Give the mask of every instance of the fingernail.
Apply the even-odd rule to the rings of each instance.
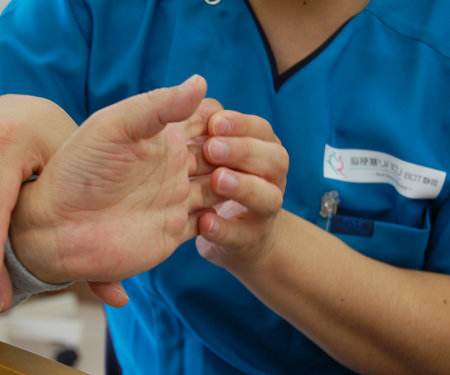
[[[218,190],[222,192],[228,193],[232,192],[236,188],[238,184],[238,180],[232,175],[224,171],[223,170],[218,179]]]
[[[214,160],[219,161],[226,159],[228,155],[229,151],[228,146],[225,142],[217,140],[214,140],[210,142],[208,149],[210,155]]]
[[[219,224],[216,220],[212,220],[210,227],[208,231],[209,234],[216,234],[219,230]]]
[[[226,118],[224,117],[218,117],[213,124],[213,131],[215,135],[229,135],[232,129],[232,122]]]
[[[114,284],[113,282],[114,289],[121,294],[128,300],[129,300],[129,298],[123,287],[120,283],[121,282],[115,282]]]
[[[179,88],[183,90],[188,88],[191,86],[195,85],[197,82],[198,76],[199,78],[198,74],[195,74],[189,78],[180,85]]]

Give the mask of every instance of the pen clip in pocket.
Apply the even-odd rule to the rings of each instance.
[[[339,193],[335,190],[325,193],[322,197],[322,200],[320,214],[322,217],[327,219],[326,231],[329,231],[330,221],[332,216],[336,214],[338,210],[340,202],[340,198]]]

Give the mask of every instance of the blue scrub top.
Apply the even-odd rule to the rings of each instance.
[[[152,0],[13,0],[0,17],[0,94],[13,93],[41,96],[58,103],[80,124],[93,112],[127,97],[156,88],[176,85],[195,73],[204,76],[209,84],[208,95],[221,101],[225,108],[261,116],[269,121],[291,156],[284,208],[324,228],[327,221],[319,215],[322,194],[335,189],[341,196],[340,225],[333,226],[336,235],[362,254],[396,266],[450,274],[450,209],[448,176],[435,198],[412,198],[400,193],[393,183],[356,183],[324,176],[325,146],[340,150],[358,150],[354,165],[380,167],[383,160],[363,156],[370,151],[386,156],[387,162],[400,161],[438,171],[450,172],[450,110],[450,32],[448,18],[450,3],[445,0],[373,0],[365,10],[350,20],[315,53],[280,76],[269,44],[249,5],[244,0],[224,0],[214,7],[201,0]],[[352,374],[294,328],[262,304],[230,274],[200,258],[192,241],[183,245],[165,262],[152,270],[122,282],[132,300],[122,309],[106,308],[116,351],[125,374],[186,375],[217,374],[288,374],[329,375]],[[347,230],[346,218],[369,230]],[[424,176],[416,183],[429,184],[437,181]]]

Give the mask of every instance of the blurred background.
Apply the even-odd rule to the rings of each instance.
[[[73,367],[90,375],[104,375],[105,329],[105,321],[103,308],[96,298],[92,296],[86,283],[78,283],[63,292],[55,294],[47,294],[36,296],[9,312],[0,316],[0,340],[51,359],[56,360],[58,356],[60,362],[73,362]],[[0,14],[4,9],[10,0],[0,0]]]
[[[99,301],[91,294],[87,284],[79,282],[59,293],[46,293],[35,296],[6,313],[0,315],[0,342],[4,342],[72,367],[90,375],[105,375],[105,339],[106,325],[103,307]]]
[[[6,5],[9,1],[10,0],[0,0],[0,11],[2,11]]]

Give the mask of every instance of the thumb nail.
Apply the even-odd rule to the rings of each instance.
[[[199,74],[195,74],[189,78],[180,85],[179,88],[183,90],[187,89],[192,86],[196,84],[199,76],[197,75]]]
[[[122,295],[128,300],[130,299],[125,291],[123,287],[120,283],[121,282],[114,282],[113,285],[114,289]]]

